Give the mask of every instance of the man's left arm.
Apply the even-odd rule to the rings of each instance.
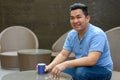
[[[89,52],[88,56],[76,59],[67,61],[62,64],[66,65],[66,67],[71,67],[84,66],[92,66],[96,64],[101,55],[101,52],[97,51],[93,51],[95,52]]]
[[[55,75],[59,75],[61,71],[65,70],[66,68],[70,68],[80,66],[92,66],[96,64],[98,60],[101,55],[101,52],[90,52],[88,55],[88,56],[76,59],[72,60],[66,61],[55,66],[53,70],[52,69],[52,74]]]

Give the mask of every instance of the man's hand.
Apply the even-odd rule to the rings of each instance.
[[[36,71],[38,74],[38,66],[36,64]]]
[[[66,69],[67,67],[67,62],[62,62],[64,63],[61,63],[57,65],[52,69],[51,73],[53,77],[59,76],[61,72],[62,71]]]
[[[50,65],[46,66],[45,67],[45,72],[48,72],[52,70],[52,67],[51,69]]]

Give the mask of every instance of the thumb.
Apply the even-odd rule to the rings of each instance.
[[[47,65],[46,67],[45,65],[45,72],[47,72],[49,70]]]
[[[51,70],[50,66],[46,66],[45,68],[45,72],[49,72]]]

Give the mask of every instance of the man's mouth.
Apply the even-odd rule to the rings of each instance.
[[[74,24],[74,27],[77,28],[81,25],[79,24]]]

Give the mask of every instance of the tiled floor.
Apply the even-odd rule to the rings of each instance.
[[[14,72],[19,71],[18,69],[2,69],[0,64],[0,80],[1,80],[4,75]]]

